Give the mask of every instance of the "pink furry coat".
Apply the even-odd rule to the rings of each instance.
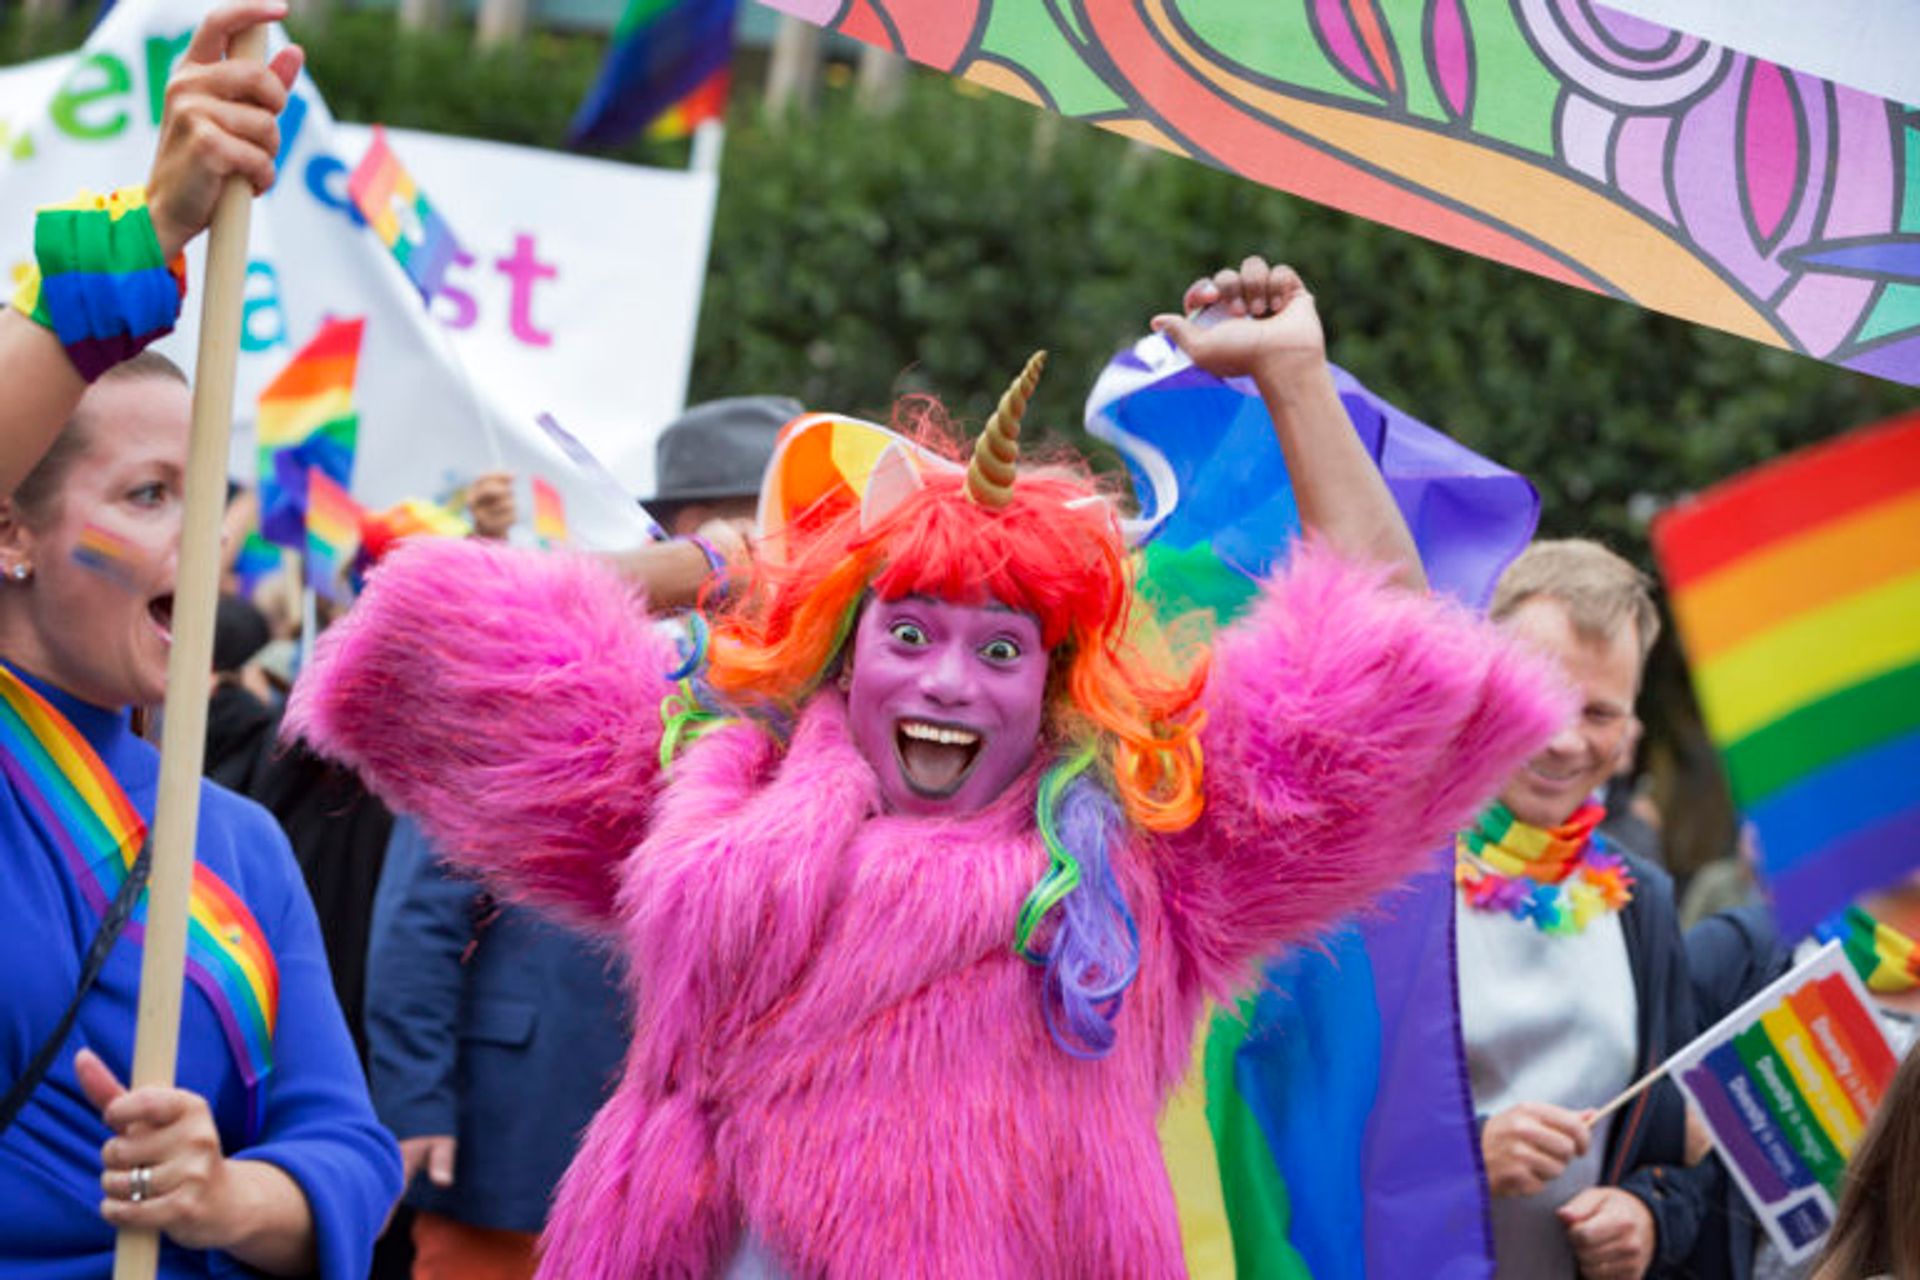
[[[1206,811],[1198,825],[1172,838],[1133,832],[1114,853],[1115,870],[1139,925],[1141,962],[1106,1059],[1081,1061],[1057,1048],[1042,1022],[1037,971],[1011,952],[1017,912],[1049,862],[1033,820],[1037,770],[983,812],[946,821],[882,813],[874,775],[850,742],[843,699],[827,690],[810,700],[786,748],[747,723],[709,734],[662,774],[660,705],[674,658],[631,591],[590,562],[461,542],[428,541],[396,551],[351,615],[327,634],[292,703],[291,729],[353,767],[397,809],[414,813],[450,854],[507,892],[618,936],[631,962],[636,1034],[622,1077],[558,1190],[540,1275],[558,1280],[713,1276],[748,1229],[794,1277],[1158,1277],[1184,1274],[1174,1205],[1156,1134],[1156,1114],[1183,1074],[1203,1001],[1240,990],[1260,957],[1369,902],[1415,869],[1554,729],[1566,706],[1554,676],[1463,610],[1381,586],[1380,577],[1310,548],[1217,647],[1204,732]]]

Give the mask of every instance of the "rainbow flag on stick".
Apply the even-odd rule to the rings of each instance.
[[[324,471],[316,467],[309,471],[306,540],[308,572],[315,591],[329,600],[343,603],[346,595],[345,572],[353,563],[360,541],[361,509],[351,496]]]
[[[423,301],[430,302],[442,285],[446,273],[461,249],[448,223],[419,190],[417,184],[388,145],[383,127],[375,124],[369,149],[349,179],[349,194],[374,231],[421,293]]]
[[[268,541],[298,550],[304,546],[308,474],[316,467],[343,488],[350,485],[359,421],[352,397],[365,321],[358,319],[328,321],[261,393],[256,414],[261,535]]]
[[[542,545],[551,548],[563,546],[569,538],[563,500],[557,489],[543,478],[536,476],[531,481],[533,500],[533,529]]]
[[[1898,1063],[1838,943],[1830,943],[1671,1058],[1666,1067],[1702,1116],[1725,1163],[1783,1255],[1792,1263],[1814,1254],[1830,1224],[1845,1167],[1892,1080]]]
[[[1736,801],[1755,826],[1783,935],[1794,936],[1920,863],[1920,648],[1920,413],[1793,454],[1716,487],[1656,521],[1653,538],[1707,728],[1724,758]]]

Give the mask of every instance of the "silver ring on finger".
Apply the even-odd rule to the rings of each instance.
[[[143,1165],[132,1168],[129,1174],[129,1191],[128,1200],[132,1203],[140,1203],[149,1198],[152,1190],[152,1167]]]

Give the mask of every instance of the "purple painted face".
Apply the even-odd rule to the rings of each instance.
[[[848,711],[855,743],[878,776],[883,797],[892,811],[926,815],[972,813],[997,798],[1026,769],[1038,747],[1049,662],[1035,618],[1005,607],[958,605],[923,596],[911,596],[892,601],[873,600],[862,610],[855,635]]]

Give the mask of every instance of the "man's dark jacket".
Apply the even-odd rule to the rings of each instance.
[[[1621,1187],[1641,1200],[1653,1215],[1658,1236],[1651,1276],[1683,1275],[1705,1211],[1705,1189],[1685,1168],[1685,1103],[1677,1087],[1663,1079],[1615,1115],[1602,1162],[1602,1184]],[[1636,1081],[1694,1036],[1693,1000],[1670,877],[1656,865],[1629,853],[1623,855],[1635,880],[1632,899],[1619,915],[1635,987],[1637,1015]]]
[[[367,988],[371,1091],[379,1118],[399,1139],[448,1134],[457,1140],[454,1184],[443,1189],[418,1176],[405,1198],[412,1206],[480,1227],[526,1232],[541,1230],[556,1183],[576,1150],[578,1138],[613,1084],[629,1040],[629,1019],[615,961],[588,940],[526,908],[492,905],[475,882],[450,873],[412,821],[396,821],[375,903]]]

